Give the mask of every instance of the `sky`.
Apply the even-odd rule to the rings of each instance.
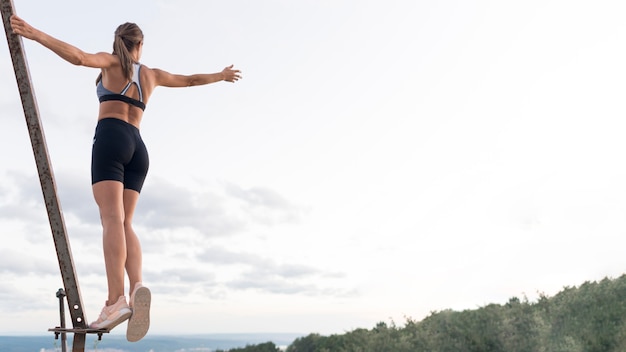
[[[157,88],[145,112],[141,132],[150,154],[150,169],[135,215],[135,227],[144,248],[144,283],[153,291],[150,334],[181,334],[254,332],[339,333],[390,321],[421,320],[433,311],[474,309],[492,303],[505,303],[512,297],[537,298],[539,294],[554,295],[564,287],[623,275],[626,268],[626,191],[625,22],[623,1],[530,0],[526,1],[451,0],[433,1],[200,1],[111,1],[102,8],[77,0],[31,2],[14,0],[16,13],[36,27],[88,52],[111,51],[114,28],[127,21],[138,23],[145,35],[142,64],[180,74],[219,72],[232,63],[244,73],[242,81],[179,89]],[[0,43],[0,234],[0,334],[44,334],[59,322],[56,294],[62,283],[7,45]],[[94,88],[97,70],[70,65],[36,43],[23,40],[88,319],[95,320],[106,298],[100,223],[90,184],[90,148],[99,107]]]

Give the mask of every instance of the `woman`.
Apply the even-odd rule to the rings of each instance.
[[[147,334],[149,326],[149,312],[151,297],[149,289],[142,285],[142,254],[139,240],[132,227],[133,215],[148,168],[148,153],[139,133],[139,129],[145,106],[157,86],[182,87],[202,85],[223,81],[234,82],[241,78],[240,70],[234,70],[232,65],[217,73],[208,74],[178,75],[161,70],[147,67],[139,63],[142,53],[143,33],[135,23],[124,23],[116,29],[112,53],[99,52],[94,54],[86,53],[31,26],[15,14],[10,21],[14,33],[38,42],[72,64],[101,69],[101,73],[96,81],[100,104],[97,124],[92,151],[92,187],[94,197],[99,209],[103,230],[103,248],[108,287],[108,298],[99,318],[89,327],[111,329],[128,319],[127,337],[128,341],[137,341]],[[124,275],[126,271],[130,283],[128,304],[124,293]]]

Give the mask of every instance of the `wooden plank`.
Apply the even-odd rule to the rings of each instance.
[[[42,125],[39,116],[39,112],[34,92],[21,37],[12,33],[10,25],[10,17],[14,12],[13,0],[0,0],[0,10],[14,69],[15,74],[36,164],[56,250],[61,273],[69,307],[70,314],[74,328],[81,329],[87,328],[87,321],[83,309],[83,305],[74,265],[69,241],[59,200],[57,196],[56,186]],[[73,351],[84,351],[85,333],[76,333],[74,337]]]

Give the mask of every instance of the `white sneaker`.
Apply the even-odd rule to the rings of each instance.
[[[99,329],[106,329],[110,330],[121,323],[128,319],[132,314],[131,310],[126,301],[125,296],[120,296],[117,302],[109,306],[105,306],[102,310],[98,319],[90,324],[90,328]]]
[[[151,293],[149,289],[138,282],[130,296],[130,306],[132,309],[132,314],[128,323],[126,336],[128,341],[133,342],[139,341],[141,339],[146,335],[149,329],[150,321],[149,313],[151,301]]]

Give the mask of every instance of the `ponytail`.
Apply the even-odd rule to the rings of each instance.
[[[121,65],[122,71],[126,79],[131,80],[133,72],[132,73],[133,67],[132,65],[134,60],[132,59],[129,48],[132,49],[135,45],[127,39],[116,33],[113,45],[113,54],[117,55],[120,61]]]
[[[143,34],[140,28],[135,23],[125,23],[116,28],[113,46],[113,54],[118,56],[124,77],[130,81],[133,75],[133,65],[134,61],[130,53],[136,46],[140,45],[143,40]],[[102,74],[101,72],[96,81],[97,85],[102,78]]]

